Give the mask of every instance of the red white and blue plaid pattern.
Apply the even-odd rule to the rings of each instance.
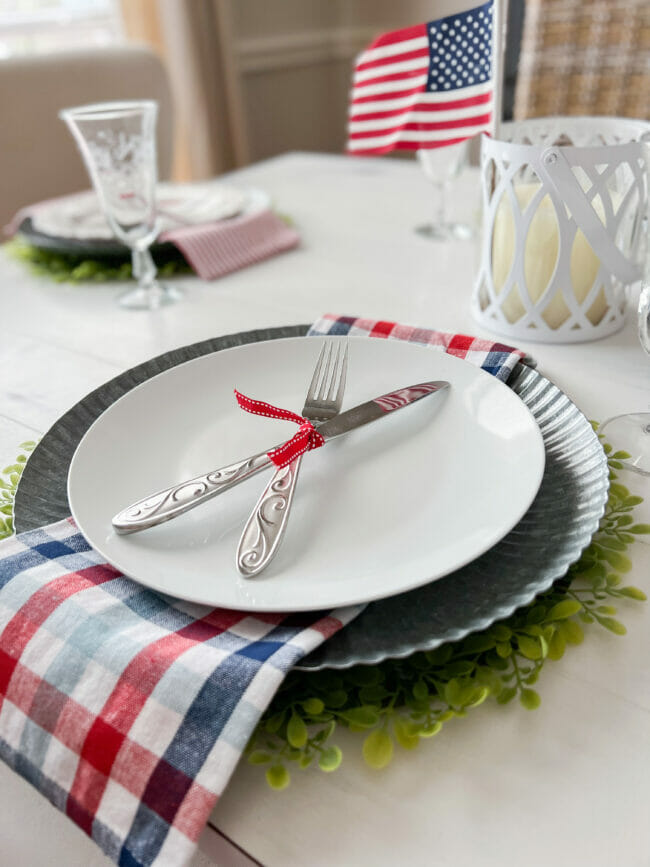
[[[394,339],[421,344],[465,360],[495,376],[498,380],[507,381],[516,364],[521,361],[533,366],[533,361],[523,352],[505,344],[461,334],[454,334],[387,321],[335,315],[328,313],[314,323],[308,332],[310,336],[333,335],[367,336],[388,339]]]
[[[254,728],[286,674],[299,659],[349,622],[364,606],[296,615],[256,614],[209,608],[165,597],[144,588],[104,563],[69,519],[0,542],[0,757],[86,832],[114,862],[123,865],[185,865],[191,858],[199,835],[233,771]],[[500,344],[395,324],[328,314],[313,325],[310,334],[352,334],[414,341],[464,358],[505,380],[522,353]]]
[[[0,756],[88,834],[113,861],[121,865],[181,865],[189,861],[212,808],[225,787],[256,724],[290,667],[357,614],[360,605],[337,611],[335,615],[313,613],[304,615],[250,614],[195,605],[157,595],[119,574],[91,548],[70,519],[5,541],[0,550]]]

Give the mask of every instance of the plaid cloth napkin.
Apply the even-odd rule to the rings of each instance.
[[[0,542],[0,757],[86,832],[116,864],[125,865],[184,865],[191,859],[198,837],[234,769],[251,734],[288,670],[302,657],[349,622],[364,606],[296,615],[254,614],[205,607],[161,596],[128,579],[103,561],[69,519]],[[356,334],[412,340],[462,357],[504,379],[522,354],[502,345],[389,323],[327,315],[313,325],[310,334]]]
[[[517,363],[521,362],[534,367],[535,363],[526,353],[504,344],[466,335],[449,333],[386,321],[344,316],[328,313],[314,323],[308,331],[309,336],[324,335],[337,335],[366,336],[407,341],[425,345],[465,360],[495,376],[499,380],[506,382]]]

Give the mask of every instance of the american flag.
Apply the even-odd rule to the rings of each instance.
[[[348,152],[354,154],[382,154],[395,149],[409,150],[442,147],[460,142],[481,132],[490,130],[492,118],[493,83],[492,56],[493,0],[461,13],[382,35],[361,54],[356,65],[350,102]]]

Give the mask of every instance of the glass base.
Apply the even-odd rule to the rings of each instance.
[[[609,419],[599,426],[599,430],[611,444],[615,450],[621,450],[626,452],[631,456],[627,459],[622,459],[621,462],[625,469],[644,476],[650,476],[650,412],[643,412],[619,415]]]
[[[415,232],[421,236],[433,240],[438,240],[442,241],[449,240],[470,240],[474,234],[471,227],[467,224],[455,222],[447,222],[439,224],[428,224],[416,227]]]
[[[138,286],[128,290],[118,298],[119,305],[128,309],[141,310],[155,310],[167,305],[175,303],[183,298],[184,293],[176,287],[155,283],[147,287]]]

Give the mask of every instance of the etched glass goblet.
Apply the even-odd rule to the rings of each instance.
[[[161,284],[156,279],[157,270],[149,249],[160,231],[156,211],[157,157],[155,137],[158,105],[151,100],[100,103],[65,109],[59,115],[69,128],[77,144],[108,223],[116,238],[131,250],[133,274],[139,284],[119,297],[121,306],[133,309],[155,309],[178,300],[183,295],[178,289]]]

